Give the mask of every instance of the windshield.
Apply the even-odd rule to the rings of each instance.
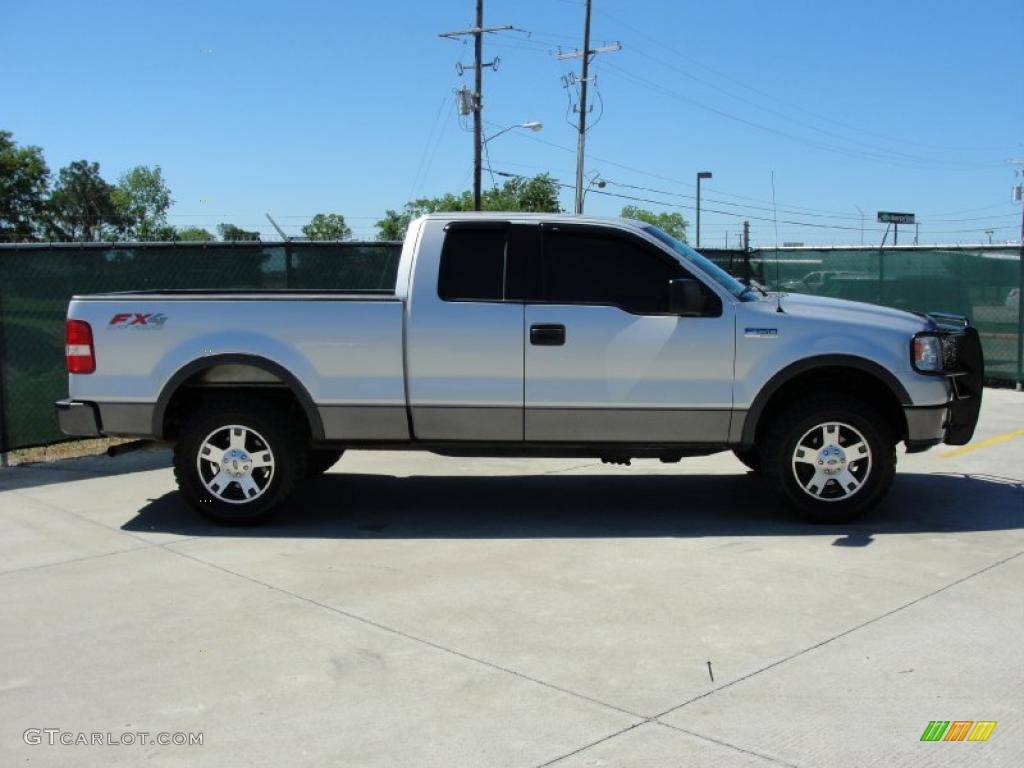
[[[688,263],[694,266],[734,296],[744,301],[755,301],[756,297],[751,289],[745,286],[730,274],[696,251],[653,225],[644,225],[643,229],[671,248]]]

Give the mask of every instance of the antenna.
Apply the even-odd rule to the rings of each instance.
[[[781,291],[780,268],[778,246],[778,225],[774,171],[771,171],[772,200],[774,229],[775,245],[774,251],[775,255],[776,279],[777,313],[783,313],[781,302]]]

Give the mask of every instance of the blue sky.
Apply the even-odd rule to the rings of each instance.
[[[882,2],[876,0],[671,2],[594,0],[593,44],[620,40],[624,50],[596,59],[600,117],[589,134],[587,170],[609,180],[603,192],[657,201],[637,204],[656,210],[681,210],[692,221],[695,171],[709,169],[715,177],[704,184],[703,245],[734,244],[743,217],[750,217],[754,245],[775,243],[771,206],[774,171],[780,242],[858,243],[863,210],[865,243],[880,242],[876,210],[915,211],[922,242],[958,242],[1018,239],[1021,208],[1009,202],[1015,172],[1006,160],[1024,157],[1024,4],[1018,0]],[[58,2],[6,0],[0,10],[0,127],[14,132],[17,142],[42,146],[53,171],[75,159],[97,160],[109,180],[135,164],[161,164],[174,194],[171,222],[208,227],[225,220],[272,234],[263,214],[269,210],[292,235],[315,212],[341,212],[364,238],[386,208],[399,208],[411,197],[469,188],[472,136],[458,124],[451,92],[461,84],[454,63],[471,61],[472,46],[437,38],[437,33],[472,26],[473,0],[377,3],[331,2]],[[484,114],[489,134],[513,123],[543,121],[542,132],[511,131],[488,143],[494,169],[525,174],[546,170],[568,185],[574,181],[575,132],[567,121],[567,94],[559,80],[579,63],[556,61],[554,51],[578,47],[584,9],[578,0],[486,0],[485,23],[529,30],[487,36],[484,57],[501,56],[499,71],[485,76]],[[614,216],[628,200],[590,192],[587,212]],[[563,206],[572,208],[571,190],[563,190]]]

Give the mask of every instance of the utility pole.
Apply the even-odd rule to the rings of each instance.
[[[474,91],[472,95],[473,131],[473,209],[477,211],[481,210],[482,146],[482,68],[488,66],[496,70],[498,58],[486,64],[482,63],[482,38],[485,33],[512,30],[512,25],[505,25],[483,28],[483,0],[476,0],[476,13],[475,26],[470,29],[441,33],[439,37],[451,39],[472,35],[474,39]]]
[[[576,214],[583,214],[584,196],[585,146],[586,122],[588,110],[587,95],[589,80],[589,63],[592,56],[602,53],[620,51],[622,46],[618,43],[596,49],[590,49],[591,0],[585,0],[583,40],[583,49],[558,55],[556,58],[561,61],[573,58],[581,58],[580,93],[578,131],[576,182],[574,210]]]

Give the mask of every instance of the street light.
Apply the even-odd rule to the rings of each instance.
[[[543,129],[543,123],[536,121],[531,121],[523,123],[511,125],[484,139],[485,143],[509,131],[519,128],[527,129],[533,132],[537,132]]]
[[[536,132],[540,131],[543,127],[543,123],[538,121],[528,121],[528,122],[512,125],[502,129],[489,137],[485,137],[482,141],[484,153],[486,157],[488,169],[492,180],[492,185],[496,186],[493,169],[491,167],[491,162],[489,156],[488,143],[492,140],[512,130],[521,128]]]
[[[696,185],[697,189],[696,204],[696,248],[700,249],[700,207],[701,183],[702,179],[711,179],[713,174],[709,171],[699,171],[696,176]]]

